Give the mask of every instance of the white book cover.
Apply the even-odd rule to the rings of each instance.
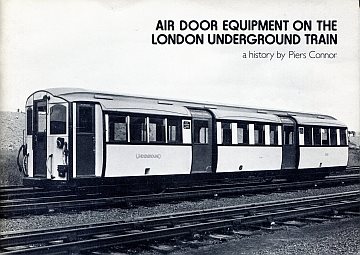
[[[360,9],[358,0],[227,0],[221,1],[207,0],[146,0],[0,0],[0,132],[0,185],[19,184],[21,173],[14,174],[8,173],[11,168],[18,169],[14,160],[23,141],[22,134],[25,124],[25,104],[28,96],[41,89],[69,87],[120,94],[141,95],[154,98],[173,99],[299,112],[314,113],[333,116],[348,127],[348,131],[359,136],[360,126]],[[359,161],[359,148],[350,155]],[[221,247],[216,247],[217,254],[222,254]],[[316,252],[326,253],[324,247]]]

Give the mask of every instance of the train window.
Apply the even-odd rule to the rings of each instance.
[[[207,144],[208,142],[208,131],[209,133],[208,126],[208,121],[206,120],[194,120],[194,143]]]
[[[174,119],[168,118],[167,122],[168,128],[168,143],[182,143],[181,126],[181,119]]]
[[[330,128],[330,144],[333,145],[337,145],[337,130],[334,128]]]
[[[294,126],[286,125],[284,127],[284,145],[293,145],[294,143]]]
[[[312,128],[310,127],[305,126],[304,129],[304,145],[308,145],[306,146],[312,145]]]
[[[46,132],[46,125],[47,119],[46,121],[47,116],[46,109],[45,107],[38,107],[37,112],[37,132]]]
[[[94,112],[93,113],[94,108],[90,105],[79,105],[78,109],[78,113],[77,132],[80,133],[92,133],[94,132],[93,128],[94,128],[93,122]]]
[[[265,126],[261,124],[255,124],[254,127],[254,138],[255,144],[265,144]]]
[[[276,125],[270,125],[270,145],[278,145],[278,126]]]
[[[221,127],[222,133],[222,144],[223,144],[227,145],[232,144],[232,136],[231,123],[222,123]]]
[[[314,127],[313,129],[313,133],[314,145],[321,145],[321,129],[317,127]]]
[[[147,142],[146,122],[146,118],[144,117],[130,117],[130,141],[133,142]]]
[[[325,130],[323,127],[321,130],[321,139],[322,145],[329,145],[329,131],[326,127]]]
[[[27,131],[27,135],[32,135],[32,124],[33,112],[31,107],[30,106],[27,110],[27,126],[26,124]]]
[[[249,125],[245,123],[238,123],[237,126],[237,143],[240,144],[249,144]]]
[[[162,118],[149,118],[149,142],[165,142],[165,120]]]
[[[109,141],[122,142],[127,142],[127,126],[126,117],[124,116],[109,115]]]
[[[347,138],[346,129],[340,129],[340,145],[347,145]]]
[[[66,134],[66,107],[63,105],[62,105],[58,104],[60,105],[55,105],[50,108],[50,134]]]

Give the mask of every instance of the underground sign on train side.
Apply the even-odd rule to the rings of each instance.
[[[183,124],[183,128],[186,129],[190,129],[190,121],[184,121]]]

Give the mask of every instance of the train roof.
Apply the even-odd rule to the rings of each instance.
[[[238,110],[229,110],[211,109],[216,118],[221,120],[222,119],[238,120],[245,121],[257,121],[266,122],[281,123],[280,119],[277,115],[265,113],[251,112],[242,112]]]
[[[346,127],[346,125],[339,121],[335,119],[329,119],[323,118],[320,116],[315,117],[317,118],[302,116],[293,116],[293,117],[297,122],[297,123],[301,125],[320,126],[327,126],[342,127]]]
[[[131,95],[107,93],[78,88],[48,88],[50,89],[40,90],[33,93],[27,98],[39,99],[46,94],[58,97],[69,102],[83,101],[90,102],[99,102],[104,110],[108,110],[132,112],[139,112],[147,114],[165,114],[177,116],[191,116],[188,108],[207,109],[214,114],[217,119],[227,119],[251,121],[273,122],[277,123],[281,122],[279,116],[292,116],[299,124],[306,125],[317,125],[322,126],[324,125],[342,127],[347,127],[345,125],[334,118],[327,115],[312,113],[306,113],[290,111],[258,108],[253,108],[245,106],[231,105],[225,105],[217,103],[199,102],[175,99],[169,99]],[[32,105],[28,101],[27,106]]]

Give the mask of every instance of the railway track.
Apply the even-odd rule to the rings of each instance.
[[[116,194],[109,195],[108,193],[93,193],[78,195],[58,195],[26,199],[17,199],[0,201],[0,217],[5,218],[19,215],[32,214],[43,214],[51,212],[57,212],[71,210],[78,210],[115,207],[126,207],[139,204],[143,205],[147,203],[175,201],[190,199],[198,199],[229,196],[243,194],[251,194],[266,193],[320,187],[328,187],[340,185],[359,183],[360,180],[359,175],[350,175],[346,176],[333,176],[325,179],[313,181],[290,182],[284,182],[256,185],[229,184],[215,185],[211,185],[194,187],[190,190],[187,189],[183,190],[176,189],[157,194],[122,196],[116,196]]]
[[[310,216],[331,213],[335,211],[340,212],[347,210],[359,210],[360,202],[360,191],[348,192],[299,198],[295,199],[274,201],[262,203],[251,204],[177,213],[140,218],[129,222],[120,221],[104,222],[93,224],[85,224],[81,225],[3,233],[0,236],[1,241],[0,246],[2,254],[49,254],[76,253],[108,247],[121,245],[150,243],[155,240],[167,240],[195,235],[193,233],[207,233],[225,229],[237,230],[247,226],[252,226],[275,221],[280,222],[292,219],[300,220]]]

